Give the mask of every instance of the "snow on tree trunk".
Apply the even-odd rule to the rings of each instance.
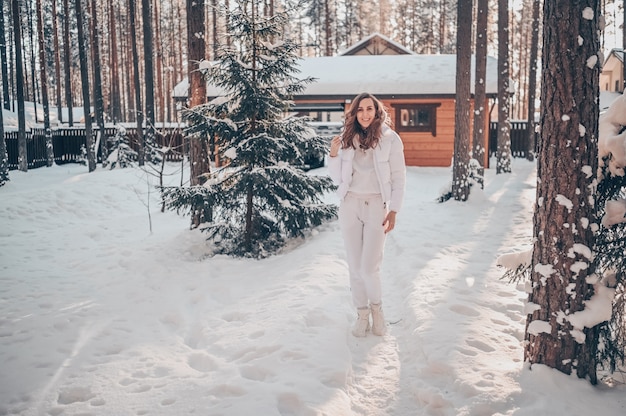
[[[594,233],[597,227],[594,211],[597,160],[598,100],[599,67],[598,62],[599,41],[598,37],[599,1],[575,0],[565,2],[557,0],[546,0],[544,10],[543,76],[541,99],[541,138],[538,156],[537,202],[534,217],[534,242],[531,272],[532,287],[529,296],[529,308],[525,337],[525,359],[531,364],[544,364],[567,374],[576,373],[578,377],[587,378],[593,383],[597,382],[596,368],[597,328],[594,324],[581,325],[576,318],[592,295],[595,276],[592,269]]]
[[[498,123],[497,142],[496,165],[496,173],[506,173],[511,172],[511,166],[509,106],[509,25],[508,0],[498,0]]]
[[[8,69],[7,48],[5,32],[5,18],[4,7],[0,7],[0,63],[2,79],[2,89],[3,95],[1,108],[8,109],[10,108],[9,85]]]
[[[469,177],[469,154],[470,132],[470,94],[471,48],[472,6],[472,0],[458,0],[458,17],[456,72],[456,89],[454,157],[453,174],[452,195],[455,200],[464,201],[468,199],[470,190]]]
[[[473,127],[473,139],[472,156],[478,163],[479,166],[477,174],[481,179],[484,175],[485,139],[486,134],[485,127],[487,118],[486,97],[486,68],[487,46],[488,0],[478,0],[477,9],[477,18],[475,78],[474,118]],[[481,188],[484,183],[481,181]]]
[[[527,126],[528,141],[527,158],[530,162],[534,160],[534,155],[536,151],[535,114],[536,80],[537,76],[538,52],[539,26],[539,18],[540,0],[533,0],[532,13],[532,28],[530,56],[529,60],[530,62],[528,88],[528,106]]]
[[[3,112],[0,106],[0,186],[3,186],[9,179],[9,175],[8,156],[7,152],[6,143],[4,139],[4,127]]]

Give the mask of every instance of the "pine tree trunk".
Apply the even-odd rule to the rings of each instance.
[[[95,114],[99,132],[101,159],[104,163],[108,155],[105,133],[104,110],[104,102],[102,90],[101,62],[100,53],[100,46],[96,0],[91,0],[91,13],[92,37],[91,41],[93,54],[94,93]]]
[[[13,26],[14,31],[15,53],[15,71],[18,113],[18,169],[24,172],[28,171],[28,161],[27,150],[26,133],[24,93],[24,80],[22,52],[22,41],[19,4],[18,0],[12,0]]]
[[[117,30],[114,3],[109,3],[109,20],[110,48],[110,90],[109,107],[108,111],[113,123],[117,123],[122,120],[121,105],[121,83],[119,73],[119,65],[117,37]]]
[[[219,35],[218,26],[218,19],[217,6],[218,8],[217,0],[211,0],[212,22],[212,30],[213,34],[212,41],[213,59],[217,61],[219,53],[218,50],[219,46],[218,41],[218,33]]]
[[[8,156],[7,152],[6,143],[4,139],[4,127],[3,112],[1,107],[0,109],[0,186],[6,183],[10,179],[9,174]]]
[[[40,121],[38,118],[38,104],[40,100],[36,72],[36,66],[35,46],[33,21],[32,1],[25,2],[27,9],[28,32],[29,38],[28,46],[30,50],[30,69],[32,88],[32,94],[26,96],[32,98],[34,118],[36,123]]]
[[[439,52],[442,53],[444,52],[446,39],[447,35],[446,28],[446,6],[447,0],[442,0],[440,3],[440,10],[439,31],[440,35],[439,42]]]
[[[455,116],[455,131],[453,176],[452,195],[455,200],[464,201],[468,199],[470,190],[468,177],[469,173],[470,114],[471,45],[472,15],[472,0],[458,0],[458,11],[456,61],[456,93]]]
[[[185,55],[185,47],[183,42],[186,38],[186,34],[184,31],[185,26],[181,18],[177,20],[178,26],[178,36],[176,37],[177,41],[177,49],[178,53],[176,54],[177,62],[176,68],[180,68],[181,72],[180,76],[182,77],[183,73],[182,69],[184,68],[183,61],[184,60],[183,55]],[[178,16],[182,16],[186,9],[183,9],[182,2],[177,2],[177,12]],[[179,76],[174,79],[179,80]]]
[[[527,97],[527,75],[525,72],[527,68],[527,56],[529,51],[527,37],[527,9],[526,2],[523,2],[519,18],[519,22],[513,19],[511,23],[512,28],[509,32],[513,34],[508,37],[512,40],[511,48],[510,61],[515,63],[510,70],[510,77],[518,81],[516,94],[520,96],[510,102],[511,110],[509,114],[512,114],[515,119],[520,120],[526,115],[527,111],[526,107]]]
[[[574,328],[570,322],[571,315],[585,309],[585,303],[593,293],[592,249],[594,245],[594,232],[596,221],[594,209],[597,155],[599,65],[595,60],[599,50],[599,0],[573,0],[566,2],[558,0],[545,0],[544,12],[543,76],[541,98],[541,138],[538,157],[537,203],[534,216],[534,244],[531,275],[532,291],[529,296],[529,305],[535,309],[528,317],[525,338],[525,359],[532,364],[544,364],[567,374],[575,371],[578,377],[589,379],[594,385],[597,381],[596,368],[596,355],[598,339],[596,328]]]
[[[626,4],[623,5],[623,10],[622,39],[622,47],[623,53],[626,53]],[[623,78],[622,93],[626,90],[626,62],[623,62],[622,65],[623,75],[622,73]]]
[[[10,109],[9,86],[9,80],[7,62],[7,50],[6,45],[5,26],[4,7],[0,7],[0,61],[2,78],[3,94],[2,108],[6,109]]]
[[[189,92],[190,108],[206,103],[207,98],[206,81],[201,71],[198,70],[198,63],[205,59],[206,50],[205,33],[205,5],[204,0],[187,0],[186,8],[187,12],[187,16],[188,66]],[[192,186],[200,184],[200,179],[201,175],[209,171],[208,153],[206,151],[206,138],[194,137],[189,139],[190,157],[190,181]],[[192,213],[191,224],[192,228],[198,227],[203,220],[211,220],[208,218],[203,218],[203,213],[199,211]],[[201,34],[204,36],[197,36]]]
[[[57,119],[59,122],[63,122],[61,93],[61,77],[60,50],[58,30],[58,25],[57,4],[56,0],[52,0],[52,7],[53,39],[54,49],[55,73],[55,98],[57,110]]]
[[[206,49],[206,44],[203,36],[198,36],[197,33],[205,33],[204,20],[205,5],[203,0],[187,0],[188,50],[188,76],[190,81],[189,92],[190,108],[206,103],[207,96],[206,87],[206,81],[203,75],[198,69],[198,63],[205,59]],[[191,174],[191,185],[199,185],[199,176],[208,171],[208,166],[207,155],[203,154],[201,140],[193,138],[190,144]]]
[[[38,37],[39,43],[39,60],[42,95],[42,101],[44,116],[44,122],[45,138],[47,154],[47,167],[53,166],[54,158],[52,138],[52,133],[50,123],[49,101],[48,94],[48,85],[47,68],[45,56],[45,47],[43,21],[43,12],[41,2],[41,0],[36,0],[37,16]]]
[[[330,13],[330,6],[329,4],[330,0],[324,0],[324,18],[325,40],[325,56],[333,56],[332,39],[332,34],[331,25],[332,21]]]
[[[225,20],[225,25],[227,29],[230,23],[230,0],[224,0]],[[230,36],[226,36],[226,43],[227,47],[231,47],[231,40]]]
[[[138,69],[136,75],[134,69],[134,56],[137,50],[133,50],[133,41],[136,49],[136,36],[134,24],[134,12],[132,19],[130,10],[126,10],[126,14],[122,17],[121,15],[119,20],[123,20],[124,26],[127,30],[130,29],[130,33],[127,31],[120,31],[121,55],[120,67],[124,69],[121,72],[123,92],[122,94],[124,103],[122,107],[122,120],[127,121],[137,121],[136,99],[136,91],[134,88],[133,78],[138,75]],[[134,0],[132,0],[132,6],[135,7]],[[129,0],[129,9],[131,6],[131,0]],[[132,27],[130,24],[131,20],[133,23]]]
[[[143,128],[143,118],[141,94],[141,87],[139,75],[139,60],[137,47],[136,28],[135,20],[136,12],[136,7],[135,0],[129,0],[129,12],[130,20],[131,38],[132,60],[132,65],[134,77],[134,91],[135,95],[136,117],[137,135],[139,143],[139,165],[143,167],[145,160],[145,142]]]
[[[509,45],[508,0],[498,0],[498,122],[497,143],[496,166],[496,173],[511,173],[511,167],[509,104]]]
[[[536,80],[537,74],[539,30],[539,12],[540,0],[532,0],[533,4],[532,19],[532,31],[530,57],[528,96],[528,110],[527,122],[528,143],[527,158],[530,162],[534,159],[534,155],[536,151],[535,114]]]
[[[96,161],[92,129],[91,110],[91,104],[89,84],[89,79],[88,70],[89,72],[87,53],[85,42],[85,38],[83,18],[82,0],[76,0],[75,6],[77,25],[77,32],[79,48],[79,56],[83,103],[85,126],[87,160],[89,172],[96,170]]]
[[[154,46],[156,49],[156,57],[157,55],[155,72],[156,90],[156,95],[158,100],[158,104],[155,104],[156,108],[155,119],[161,121],[165,121],[165,97],[171,97],[171,92],[162,90],[164,82],[163,77],[163,61],[164,57],[162,43],[161,45],[160,12],[159,1],[155,1],[154,8],[153,29],[154,27]],[[156,112],[158,112],[158,117],[156,116]]]
[[[70,15],[69,0],[64,0],[64,32],[63,36],[64,40],[64,69],[65,91],[65,99],[68,110],[68,123],[71,128],[74,122],[73,117],[73,97],[71,81],[71,70],[70,57],[71,53],[70,36]]]
[[[487,46],[488,1],[489,0],[478,0],[477,9],[477,23],[475,63],[474,106],[473,131],[473,158],[478,161],[480,168],[478,173],[481,178],[484,174],[485,142],[486,133],[485,128],[487,121],[487,110],[485,106],[487,102],[486,93],[486,68]]]
[[[144,45],[144,65],[145,77],[144,84],[145,92],[145,105],[146,131],[143,151],[144,155],[148,146],[154,147],[156,139],[155,110],[154,85],[153,43],[152,24],[151,0],[142,0],[143,43]]]

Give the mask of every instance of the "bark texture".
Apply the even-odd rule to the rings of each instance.
[[[530,305],[537,309],[527,316],[525,359],[532,364],[544,364],[567,374],[574,372],[581,378],[587,378],[593,383],[597,383],[596,366],[597,332],[595,328],[574,328],[569,320],[571,316],[585,308],[585,302],[593,295],[591,251],[594,239],[594,205],[595,175],[597,166],[598,94],[599,66],[597,60],[599,48],[598,29],[599,1],[573,0],[569,2],[546,0],[544,11],[543,77],[541,99],[541,136],[538,159],[537,203],[534,218],[534,247],[532,265],[532,292],[529,296]]]

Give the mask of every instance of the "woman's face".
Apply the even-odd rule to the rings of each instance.
[[[358,106],[357,113],[357,120],[361,127],[364,129],[368,128],[370,124],[374,121],[376,114],[376,108],[372,99],[370,98],[365,98],[360,101]]]

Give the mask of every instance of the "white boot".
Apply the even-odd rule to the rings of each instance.
[[[352,334],[356,337],[365,337],[367,332],[370,330],[370,323],[369,319],[370,313],[370,308],[357,308],[358,317],[352,330]]]
[[[372,324],[372,332],[374,335],[381,336],[385,335],[386,331],[386,327],[384,315],[381,303],[377,304],[371,304]]]

